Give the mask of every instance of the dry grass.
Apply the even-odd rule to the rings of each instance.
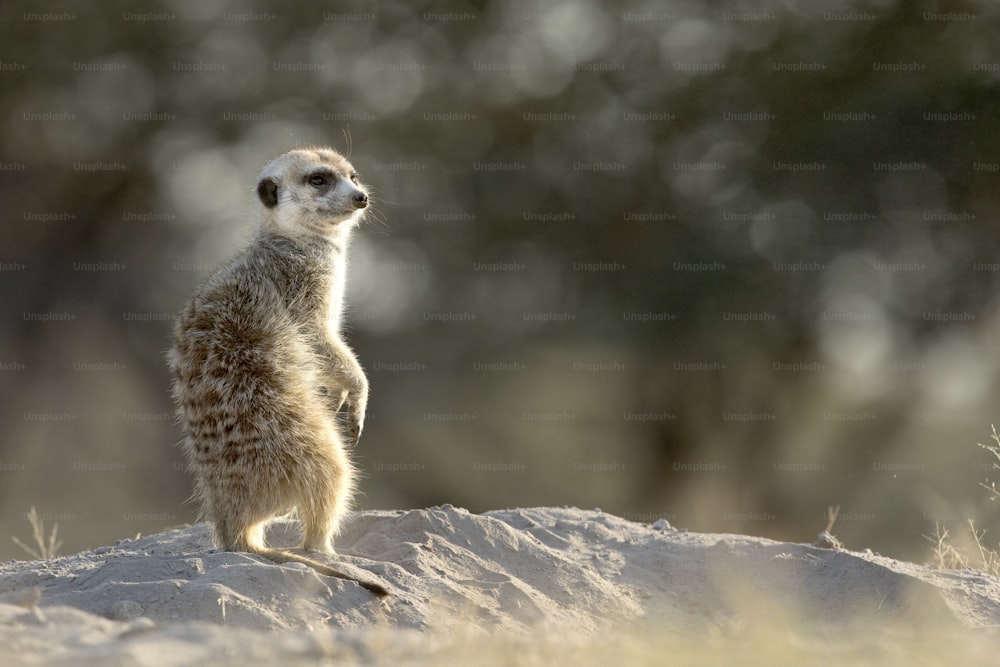
[[[925,537],[931,544],[936,566],[940,569],[953,569],[974,568],[995,576],[1000,576],[1000,553],[984,544],[985,530],[977,530],[974,520],[970,518],[967,523],[968,531],[965,539],[957,543],[953,541],[948,530],[940,524],[935,524],[935,534]]]
[[[1000,435],[997,431],[995,425],[991,425],[992,432],[991,437],[992,442],[988,444],[978,443],[978,446],[988,451],[994,458],[992,465],[992,470],[1000,470]],[[997,488],[995,480],[988,482],[981,482],[980,485],[990,492],[991,498],[994,501],[1000,498],[1000,489]]]
[[[924,536],[932,545],[932,550],[935,560],[935,566],[939,569],[960,569],[968,567],[968,561],[951,541],[950,534],[946,527],[939,523],[935,523],[935,531],[933,535]]]
[[[934,534],[925,537],[931,544],[936,566],[940,569],[959,569],[971,567],[995,576],[1000,576],[1000,553],[983,542],[987,531],[977,529],[973,518],[967,520],[967,530],[962,538],[957,541],[953,539],[946,527],[937,522]],[[1000,436],[995,425],[991,425],[991,442],[987,444],[976,443],[982,448],[989,452],[994,459],[991,469],[1000,471]],[[989,492],[991,502],[1000,499],[1000,489],[995,481],[988,480],[978,484]]]
[[[58,538],[58,523],[53,524],[50,535],[46,536],[44,521],[38,515],[36,509],[32,506],[26,516],[32,528],[33,538],[37,549],[26,544],[16,537],[12,538],[13,542],[36,560],[46,560],[56,557],[62,545],[62,540]]]

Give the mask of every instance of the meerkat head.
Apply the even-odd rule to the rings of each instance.
[[[358,223],[369,202],[365,187],[361,184],[353,167],[342,155],[329,148],[309,148],[294,150],[281,155],[265,167],[258,181],[257,194],[266,211],[261,227],[292,235],[309,235],[328,236],[345,231]]]

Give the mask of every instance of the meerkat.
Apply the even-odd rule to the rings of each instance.
[[[255,553],[278,563],[301,562],[322,574],[354,581],[380,597],[388,593],[381,585],[360,580],[302,555],[265,546],[264,530],[269,520],[295,510],[304,527],[303,549],[329,553],[354,490],[356,474],[345,449],[356,445],[363,430],[369,386],[363,369],[340,333],[345,285],[347,242],[369,204],[368,194],[349,161],[329,147],[292,150],[271,161],[261,172],[256,191],[262,210],[258,231],[249,246],[197,289],[176,321],[168,362],[173,378],[173,392],[184,434],[183,448],[195,479],[194,497],[200,501],[203,517],[212,525],[215,544],[225,550]],[[346,421],[342,434],[337,414],[345,405]]]

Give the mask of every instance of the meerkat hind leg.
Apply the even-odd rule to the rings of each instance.
[[[255,549],[265,547],[264,532],[265,522],[260,520],[254,522],[245,516],[224,511],[217,511],[214,504],[207,517],[214,530],[215,540],[221,548],[227,551],[238,551],[249,552]]]
[[[304,537],[302,546],[304,549],[327,553],[335,553],[332,543],[333,530],[329,526],[315,525],[310,526],[307,522],[305,529]]]
[[[339,527],[342,502],[338,502],[336,495],[338,490],[334,489],[334,495],[328,496],[318,491],[313,497],[303,499],[298,508],[298,514],[303,526],[303,548],[328,553],[334,553],[332,542],[333,537],[338,531]]]

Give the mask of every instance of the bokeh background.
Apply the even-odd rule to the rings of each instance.
[[[256,226],[255,177],[265,162],[291,148],[320,142],[346,152],[376,195],[374,209],[352,244],[347,331],[373,385],[369,419],[355,458],[365,474],[358,508],[409,508],[450,502],[477,511],[514,506],[575,505],[702,531],[739,532],[797,541],[813,541],[831,504],[843,506],[834,532],[850,547],[921,560],[936,521],[957,530],[972,516],[995,543],[1000,524],[981,482],[993,478],[990,455],[978,447],[1000,416],[997,276],[1000,269],[1000,10],[993,2],[639,2],[583,1],[302,3],[298,6],[222,0],[5,4],[0,9],[0,317],[0,559],[26,556],[9,538],[29,540],[28,507],[59,527],[64,553],[195,520],[164,363],[172,319],[196,284],[244,244]]]

